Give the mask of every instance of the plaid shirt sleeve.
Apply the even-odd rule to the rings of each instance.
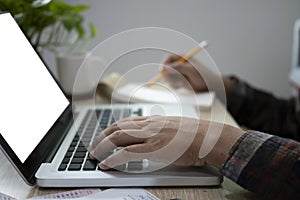
[[[286,139],[256,131],[248,131],[242,136],[241,136],[232,148],[228,155],[228,156],[222,167],[222,171],[223,175],[229,178],[246,189],[256,193],[274,198],[276,197],[282,199],[300,199],[300,143],[290,139]]]

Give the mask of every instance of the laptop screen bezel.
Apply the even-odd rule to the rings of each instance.
[[[68,129],[73,122],[73,116],[72,111],[71,100],[63,89],[54,75],[48,67],[45,62],[37,51],[33,46],[21,27],[20,28],[21,30],[42,62],[60,89],[68,100],[69,104],[52,126],[25,161],[22,163],[18,157],[9,145],[5,140],[0,131],[0,147],[3,152],[23,178],[28,184],[33,185],[36,183],[35,173],[43,162],[47,159],[54,149],[52,148],[62,141],[66,134]],[[11,14],[7,12],[3,12],[5,13],[0,13],[0,17],[2,15],[9,14],[13,18]]]

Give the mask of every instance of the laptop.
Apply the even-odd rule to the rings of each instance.
[[[81,106],[72,111],[72,102],[67,99],[56,80],[46,66],[9,13],[0,14],[0,53],[1,57],[0,72],[0,89],[1,93],[0,104],[0,146],[5,155],[25,181],[31,185],[37,185],[41,187],[107,187],[162,186],[206,186],[219,185],[222,181],[222,177],[215,168],[209,166],[201,167],[185,167],[165,166],[160,169],[149,172],[149,168],[163,164],[145,160],[127,163],[120,169],[101,171],[97,165],[97,161],[90,160],[86,147],[99,132],[115,121],[125,117],[131,116],[152,115],[153,105],[149,104],[123,104],[87,106]],[[166,115],[197,117],[197,113],[194,107],[187,105],[181,107],[174,105],[159,105],[163,108]]]

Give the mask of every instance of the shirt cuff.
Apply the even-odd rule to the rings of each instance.
[[[270,135],[255,131],[248,131],[240,137],[234,145],[230,151],[228,156],[223,165],[222,168],[223,175],[227,177],[236,182],[237,182],[246,165],[247,165],[257,150],[267,139],[271,137],[271,135]]]
[[[300,151],[300,144],[294,140],[286,139],[256,131],[248,131],[239,138],[230,151],[222,167],[222,171],[223,175],[231,179],[246,189],[265,196],[281,194],[292,196],[299,195],[300,187],[300,177],[297,168],[299,163]]]

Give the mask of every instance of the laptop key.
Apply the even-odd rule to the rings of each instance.
[[[76,152],[86,152],[87,151],[86,147],[82,146],[79,146],[76,150]]]
[[[82,164],[84,160],[84,158],[73,158],[71,162],[71,164]]]
[[[72,141],[72,142],[70,146],[75,147],[77,144],[77,142]]]
[[[138,110],[133,113],[137,115],[139,116],[142,116],[142,109],[140,107]]]
[[[62,171],[66,170],[67,166],[68,165],[63,163],[59,166],[58,170],[61,171]]]
[[[133,171],[142,170],[143,168],[143,161],[130,161],[129,163],[128,161],[127,170],[129,171]]]
[[[74,157],[75,158],[84,158],[86,154],[86,152],[75,152]]]
[[[85,144],[81,141],[80,140],[78,147],[85,147]]]
[[[102,110],[98,109],[95,111],[97,119],[99,118],[102,112]]]
[[[69,171],[79,171],[80,170],[82,165],[80,164],[70,164],[68,168]]]
[[[95,170],[97,167],[98,162],[95,160],[86,160],[85,165],[84,163],[83,170],[89,171],[87,170]]]
[[[74,151],[75,147],[74,146],[70,146],[68,149],[68,151]]]
[[[72,152],[68,152],[65,154],[65,158],[70,158],[71,157],[73,153]]]
[[[65,157],[62,162],[64,164],[65,164],[69,163],[70,159],[71,158]]]
[[[78,142],[79,138],[80,137],[76,134],[73,140],[73,142]]]

